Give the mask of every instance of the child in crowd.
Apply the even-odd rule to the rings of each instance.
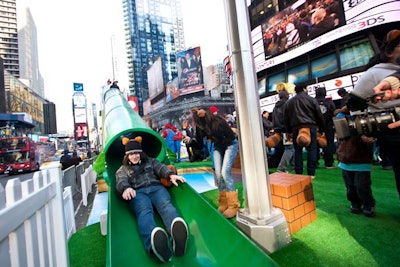
[[[350,208],[350,212],[357,214],[363,212],[364,215],[368,217],[373,217],[375,214],[375,200],[372,193],[371,184],[371,168],[373,157],[373,144],[375,140],[373,137],[368,137],[363,135],[361,136],[352,136],[347,139],[338,141],[337,156],[339,162],[339,166],[342,170],[342,174],[346,188],[346,195],[351,204]],[[343,117],[344,115],[341,111],[336,117]]]

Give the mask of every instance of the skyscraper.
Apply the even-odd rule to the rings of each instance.
[[[38,50],[37,31],[36,26],[29,7],[22,6],[23,1],[18,1],[18,41],[19,63],[19,75],[22,82],[23,82],[31,89],[41,97],[44,98],[44,80],[40,72],[39,67]]]
[[[143,102],[149,99],[149,93],[147,71],[160,56],[161,58],[163,82],[166,83],[177,77],[176,52],[180,51],[185,49],[183,25],[181,11],[181,4],[180,0],[123,0],[123,9],[126,38],[128,63],[129,87],[129,94],[138,97],[139,107],[139,114],[143,116]]]
[[[17,13],[16,0],[8,0],[4,1],[0,0],[0,25],[1,23],[0,32],[0,56],[3,58],[4,68],[6,70],[15,77],[19,79],[19,66],[18,45],[17,22]]]

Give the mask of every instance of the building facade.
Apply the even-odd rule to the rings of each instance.
[[[393,29],[399,28],[399,18],[400,6],[398,1],[373,0],[357,1],[333,0],[316,1],[312,0],[298,1],[254,0],[249,7],[249,14],[253,40],[254,61],[257,73],[261,108],[271,112],[278,99],[277,90],[278,85],[298,84],[307,88],[310,95],[314,97],[316,88],[324,86],[327,90],[327,97],[335,101],[341,97],[337,94],[339,87],[351,91],[364,71],[369,59],[379,51],[379,47],[388,32]],[[318,23],[325,26],[319,27]]]
[[[17,16],[17,7],[16,0],[0,0],[0,38],[0,55],[3,59],[4,68],[9,71],[10,74],[17,78],[21,77],[20,76],[19,67],[18,44]]]
[[[40,72],[39,66],[38,51],[37,29],[33,18],[30,9],[21,5],[18,5],[18,49],[19,63],[20,79],[32,89],[36,93],[40,96],[44,98],[44,80]]]
[[[24,133],[37,134],[48,134],[57,132],[56,126],[55,105],[44,98],[44,82],[39,70],[36,26],[29,9],[23,5],[24,1],[11,0],[7,1],[0,1],[0,58],[0,111],[1,117],[0,126],[4,127],[8,125],[18,128]]]
[[[139,115],[144,115],[143,104],[149,97],[149,93],[147,72],[156,61],[161,57],[162,77],[165,84],[178,76],[176,60],[176,53],[185,49],[183,25],[181,11],[181,5],[180,0],[123,0],[123,10],[125,31],[127,48],[129,87],[129,95],[138,97],[139,111]]]

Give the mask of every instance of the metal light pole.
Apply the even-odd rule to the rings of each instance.
[[[232,65],[232,73],[239,132],[241,160],[244,194],[246,205],[244,211],[237,214],[237,226],[268,252],[271,253],[290,242],[290,234],[288,228],[287,222],[280,209],[272,207],[266,154],[265,149],[265,142],[263,137],[255,67],[253,60],[252,42],[251,42],[248,12],[245,0],[224,0],[227,22],[229,45],[229,49]]]

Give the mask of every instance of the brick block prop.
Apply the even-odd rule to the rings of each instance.
[[[316,208],[313,191],[311,176],[275,172],[269,175],[270,179],[270,183],[272,203],[273,206],[281,209],[288,223],[290,233],[293,234],[312,222],[316,220]]]

